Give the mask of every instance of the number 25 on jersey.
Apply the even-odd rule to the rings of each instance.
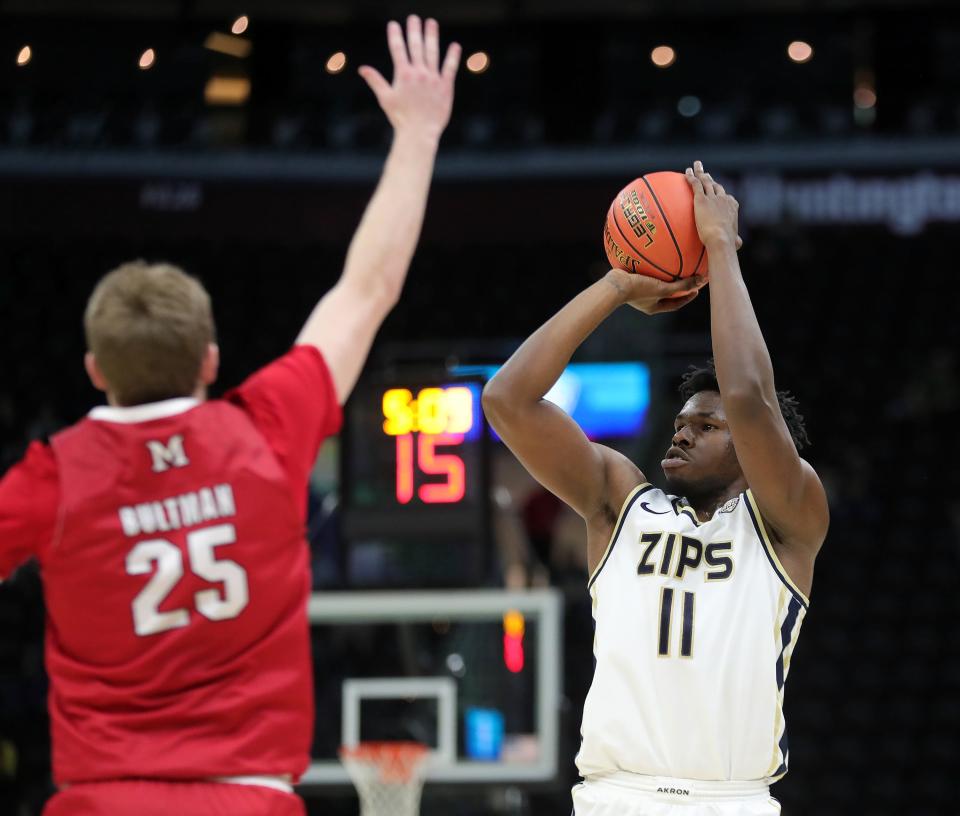
[[[162,612],[159,608],[185,573],[181,549],[168,540],[157,538],[138,542],[126,556],[126,572],[130,575],[145,575],[155,570],[153,575],[131,604],[135,635],[147,636],[186,626],[190,623],[190,610],[185,607]],[[216,558],[215,548],[237,541],[234,524],[221,524],[189,532],[186,539],[190,571],[204,580],[214,584],[222,584],[222,589],[210,588],[194,592],[194,605],[197,612],[213,622],[235,618],[248,606],[249,598],[247,574],[243,567],[233,560]]]

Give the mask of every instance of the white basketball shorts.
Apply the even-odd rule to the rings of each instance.
[[[771,796],[767,785],[759,782],[708,782],[662,777],[652,777],[620,772],[589,778],[573,788],[573,816],[779,816],[780,804]]]

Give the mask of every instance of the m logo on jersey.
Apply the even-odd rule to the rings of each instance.
[[[146,443],[152,459],[152,468],[155,473],[164,472],[172,467],[179,468],[188,466],[189,462],[184,449],[183,436],[178,434],[171,437],[166,444],[158,440],[151,440]]]

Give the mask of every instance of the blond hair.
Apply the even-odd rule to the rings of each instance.
[[[136,260],[122,265],[107,274],[93,290],[85,310],[84,324],[88,348],[94,355],[115,401],[121,405],[133,405],[194,394],[198,384],[201,366],[209,344],[216,339],[210,297],[200,282],[173,265]]]

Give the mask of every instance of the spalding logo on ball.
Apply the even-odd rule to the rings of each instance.
[[[683,174],[669,171],[648,174],[632,181],[617,196],[609,208],[604,229],[604,242],[607,258],[612,266],[629,272],[642,274],[670,282],[697,274],[707,276],[707,258],[696,228],[692,190]]]

